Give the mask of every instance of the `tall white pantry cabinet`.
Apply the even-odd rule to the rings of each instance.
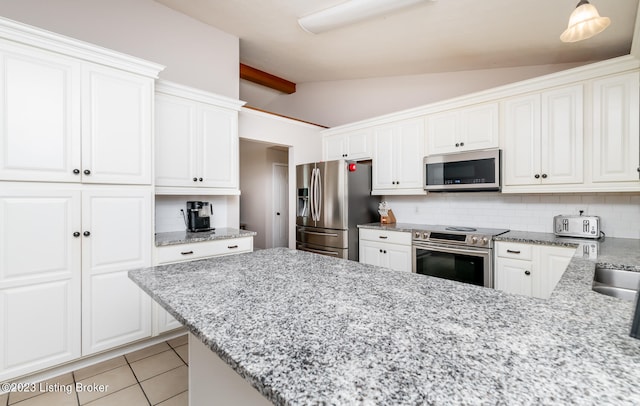
[[[0,18],[0,382],[115,347],[151,335],[151,299],[128,279],[127,270],[151,265],[153,225],[152,146],[154,82],[162,66]]]

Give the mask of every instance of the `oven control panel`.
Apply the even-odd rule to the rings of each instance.
[[[413,233],[413,242],[432,242],[445,243],[459,245],[483,247],[491,248],[492,244],[492,237],[490,236],[478,234],[466,234],[444,233],[430,231],[414,230]]]

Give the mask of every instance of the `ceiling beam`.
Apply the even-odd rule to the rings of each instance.
[[[294,83],[268,73],[246,65],[241,63],[240,64],[240,78],[287,94],[295,93],[296,89],[296,84]]]

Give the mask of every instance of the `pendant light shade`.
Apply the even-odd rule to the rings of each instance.
[[[611,20],[607,17],[601,17],[598,12],[597,9],[586,0],[581,0],[578,4],[576,8],[572,13],[569,20],[568,28],[564,31],[560,37],[561,41],[566,42],[577,42],[591,37],[601,32],[609,26]]]

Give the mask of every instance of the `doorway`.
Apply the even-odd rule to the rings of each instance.
[[[239,201],[240,209],[240,226],[258,234],[254,238],[254,249],[262,249],[283,246],[288,246],[289,223],[288,202],[289,197],[288,184],[288,173],[289,147],[285,146],[240,138],[240,185],[241,193]]]
[[[273,163],[273,170],[272,182],[273,190],[272,196],[273,200],[273,216],[272,229],[273,233],[272,242],[272,247],[288,247],[288,186],[288,165],[279,163]]]

